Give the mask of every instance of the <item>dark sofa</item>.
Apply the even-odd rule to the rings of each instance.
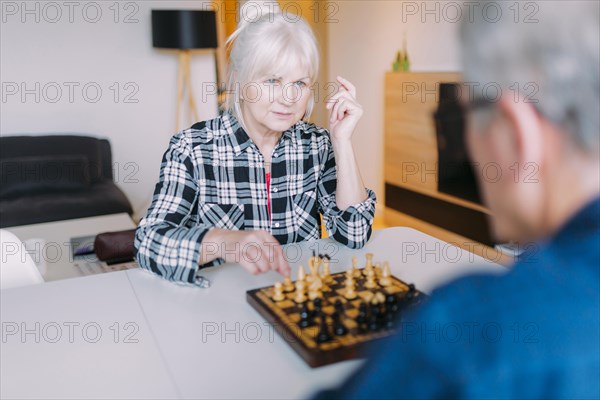
[[[113,181],[111,146],[108,140],[84,136],[66,135],[54,135],[50,136],[10,136],[0,137],[0,228],[62,220],[125,212],[131,215],[133,210],[128,199]]]

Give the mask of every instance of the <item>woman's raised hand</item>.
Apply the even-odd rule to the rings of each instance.
[[[337,75],[337,80],[340,85],[338,92],[333,95],[327,102],[326,109],[331,110],[330,117],[330,133],[332,141],[343,140],[350,140],[356,126],[363,114],[363,109],[356,99],[356,88],[351,82]]]

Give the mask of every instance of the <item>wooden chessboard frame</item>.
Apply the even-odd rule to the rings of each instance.
[[[247,291],[247,301],[262,317],[274,327],[277,332],[305,361],[312,368],[359,357],[362,351],[366,345],[397,333],[397,328],[390,329],[384,328],[375,332],[356,333],[356,322],[348,319],[358,315],[358,303],[365,300],[366,293],[380,292],[396,294],[409,291],[409,284],[391,275],[392,284],[388,287],[371,290],[362,287],[365,278],[359,278],[360,284],[357,280],[357,298],[353,300],[346,300],[341,293],[342,289],[336,289],[337,293],[324,294],[322,310],[330,316],[333,312],[335,299],[341,299],[343,303],[352,302],[351,308],[345,311],[348,316],[344,322],[352,333],[345,336],[337,337],[332,341],[318,344],[315,339],[319,330],[318,324],[307,328],[298,327],[299,316],[298,312],[287,313],[285,309],[300,306],[293,301],[293,292],[286,294],[286,299],[281,302],[275,302],[272,298],[274,291],[274,285]],[[338,284],[345,279],[345,272],[331,274]],[[428,297],[416,289],[416,297],[423,299]],[[282,302],[286,307],[281,307]],[[313,304],[309,299],[308,303]]]

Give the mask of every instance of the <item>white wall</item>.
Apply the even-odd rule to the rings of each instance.
[[[175,109],[177,58],[175,52],[152,49],[150,9],[200,9],[207,6],[208,2],[194,1],[154,1],[120,2],[118,19],[115,23],[115,1],[96,1],[102,14],[97,23],[87,22],[96,19],[94,2],[74,2],[72,21],[64,2],[58,2],[62,16],[58,19],[57,8],[45,6],[48,2],[32,1],[24,3],[29,10],[39,10],[33,14],[23,14],[22,1],[8,2],[2,1],[2,10],[0,67],[2,91],[0,135],[10,135],[24,133],[41,134],[46,133],[79,132],[107,138],[111,141],[117,182],[131,200],[137,217],[146,211],[158,175],[161,157],[175,128]],[[213,118],[217,113],[216,99],[212,96],[202,101],[203,82],[215,82],[214,58],[209,51],[197,51],[192,58],[192,74],[200,119]],[[12,96],[4,89],[12,89],[12,82],[35,90],[35,83],[40,81],[39,104],[33,94],[28,94],[22,102],[21,93]],[[96,103],[92,102],[95,92],[91,86],[86,100],[81,89],[88,83],[97,84],[103,92]],[[124,103],[126,95],[132,94],[135,88],[140,89],[131,99],[138,99],[137,103]],[[78,83],[70,103],[68,82]],[[56,85],[62,88],[62,97],[52,104],[57,94]],[[138,22],[124,23],[125,17],[131,14]],[[115,104],[115,81],[121,89]],[[134,84],[125,90],[128,81]],[[87,14],[82,13],[87,4]]]
[[[23,15],[22,1],[3,2],[0,36],[0,72],[4,90],[1,103],[0,134],[63,132],[81,132],[109,138],[112,143],[117,182],[131,200],[137,216],[145,212],[158,175],[160,159],[175,128],[176,57],[173,52],[153,50],[151,43],[150,9],[163,8],[202,8],[208,5],[203,1],[146,1],[130,2],[140,9],[121,1],[118,22],[114,22],[114,1],[97,1],[103,14],[98,23],[86,22],[82,9],[91,2],[76,2],[71,23],[68,8],[60,1],[62,16],[56,23],[48,22],[56,17],[55,10],[37,1],[26,2],[28,8],[33,9],[38,3],[40,22],[35,21],[36,14]],[[329,81],[334,81],[338,73],[357,85],[359,100],[366,110],[353,139],[365,184],[383,194],[383,127],[384,73],[389,70],[396,52],[402,45],[403,33],[407,32],[409,53],[414,71],[458,70],[458,45],[456,37],[456,24],[435,21],[435,15],[427,15],[425,23],[421,21],[422,9],[415,15],[403,15],[403,3],[412,3],[420,7],[421,2],[383,1],[335,1],[336,9],[320,5],[321,18],[328,16],[338,22],[328,22]],[[210,96],[202,103],[202,82],[214,82],[214,65],[211,53],[199,52],[194,55],[192,69],[200,119],[213,118],[217,113],[215,97]],[[63,88],[62,98],[55,103],[50,103],[55,94],[50,85],[45,97],[42,90],[37,104],[33,95],[27,95],[23,103],[20,94],[8,96],[4,89],[12,82],[23,83],[31,90],[38,81],[41,87],[54,81]],[[99,102],[91,103],[83,97],[81,88],[88,82],[97,82],[103,92]],[[139,90],[133,97],[139,103],[124,103],[124,97],[132,89],[124,90],[124,85],[131,81]],[[65,82],[77,82],[72,103]],[[109,89],[116,81],[120,84],[119,102],[114,102],[114,90]],[[124,18],[132,12],[138,23],[123,23]],[[88,5],[87,18],[94,19],[94,7]],[[18,7],[15,16],[7,7]],[[134,182],[124,180],[129,176]]]
[[[460,71],[459,55],[458,28],[456,23],[445,22],[444,15],[453,19],[452,9],[443,9],[443,2],[388,1],[370,0],[368,1],[340,1],[334,2],[337,7],[328,10],[333,18],[339,21],[329,23],[329,80],[334,82],[336,75],[340,75],[354,83],[357,88],[358,99],[365,111],[353,139],[354,145],[362,175],[366,185],[374,189],[382,200],[384,187],[383,174],[384,100],[384,76],[386,71],[390,71],[392,62],[398,50],[402,48],[403,36],[406,32],[412,71]],[[436,14],[425,14],[422,6],[426,2],[429,10],[434,10],[437,2],[439,23],[436,19]],[[380,203],[378,209],[380,213],[384,205]]]

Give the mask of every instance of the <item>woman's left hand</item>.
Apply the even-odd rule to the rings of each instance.
[[[337,80],[340,85],[338,92],[328,100],[326,108],[331,110],[330,119],[330,133],[332,141],[341,140],[350,140],[356,126],[363,114],[362,106],[356,101],[356,88],[351,82],[337,75]]]

